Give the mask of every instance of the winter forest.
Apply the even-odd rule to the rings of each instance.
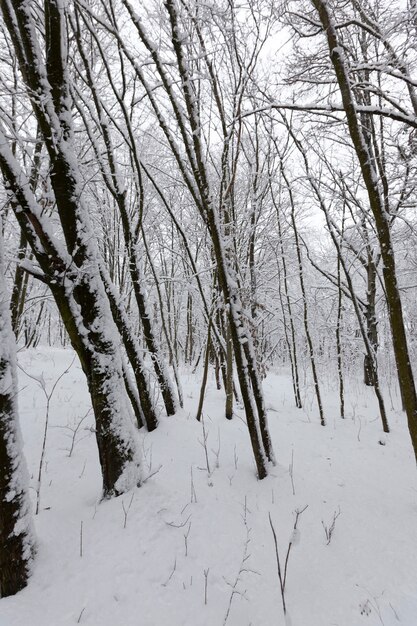
[[[0,626],[417,626],[417,396],[413,371],[417,362],[417,0],[0,0]]]

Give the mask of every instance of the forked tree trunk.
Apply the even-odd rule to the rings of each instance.
[[[43,56],[34,16],[30,4],[23,0],[0,0],[0,5],[5,24],[10,34],[30,101],[49,157],[50,180],[56,203],[57,213],[65,241],[65,248],[54,239],[46,224],[29,183],[13,155],[4,136],[0,136],[0,165],[12,196],[16,217],[31,247],[43,274],[35,272],[51,289],[73,346],[79,357],[87,380],[96,422],[96,435],[103,480],[103,493],[106,497],[119,494],[137,484],[139,477],[138,463],[134,431],[124,386],[122,361],[119,351],[117,333],[100,276],[98,255],[87,209],[83,201],[81,180],[72,135],[72,119],[66,63],[67,57],[67,36],[63,2],[59,0],[46,0],[44,13],[45,23],[45,61]]]

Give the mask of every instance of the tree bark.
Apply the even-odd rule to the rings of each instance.
[[[3,261],[2,225],[0,221],[0,598],[15,594],[26,586],[29,575],[35,546],[30,506],[29,492],[29,478],[23,454],[16,399],[17,391],[15,364],[15,339],[11,324],[8,298],[6,292]]]

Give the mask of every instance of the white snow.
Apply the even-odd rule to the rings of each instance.
[[[314,411],[312,387],[304,401],[307,410],[293,409],[291,383],[287,373],[270,374],[264,383],[272,439],[278,462],[267,479],[257,482],[246,425],[242,422],[243,410],[230,422],[223,417],[224,396],[209,379],[204,415],[211,474],[207,474],[202,427],[194,418],[198,399],[199,379],[183,371],[186,407],[173,417],[163,419],[154,433],[141,432],[143,486],[117,498],[99,503],[101,483],[91,412],[80,426],[72,456],[68,456],[75,427],[88,411],[89,399],[82,372],[77,361],[59,383],[51,402],[51,412],[42,488],[42,508],[35,521],[39,548],[29,586],[16,596],[0,600],[0,626],[68,626],[79,623],[90,626],[203,626],[224,624],[232,593],[233,597],[226,623],[231,626],[283,626],[288,623],[283,616],[273,538],[267,514],[271,513],[277,536],[280,560],[284,562],[289,540],[293,540],[286,581],[286,603],[292,626],[415,626],[417,611],[417,495],[416,470],[403,413],[391,412],[392,431],[385,446],[378,445],[381,433],[372,391],[353,381],[348,387],[347,420],[338,419],[336,390],[328,389],[325,399],[328,427],[322,428]],[[20,413],[29,468],[34,482],[39,459],[45,414],[44,397],[37,383],[19,371]],[[39,348],[19,353],[19,362],[32,376],[44,376],[47,386],[70,364],[74,354],[69,350]],[[327,546],[323,523],[329,525],[340,508],[330,542]],[[296,537],[293,532],[296,510],[309,506],[299,518]],[[293,495],[289,466],[292,462],[295,491]],[[205,571],[207,575],[207,605],[205,601]]]

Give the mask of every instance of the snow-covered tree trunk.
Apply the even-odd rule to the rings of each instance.
[[[31,510],[28,492],[29,478],[23,454],[16,399],[17,391],[15,364],[15,339],[11,324],[9,304],[4,277],[3,252],[3,245],[0,222],[0,597],[13,595],[26,586],[34,550],[34,534],[32,526]]]
[[[119,211],[128,259],[128,265],[134,292],[142,325],[144,339],[152,361],[160,388],[167,414],[172,415],[177,411],[177,404],[173,387],[151,319],[148,300],[138,247],[139,227],[142,221],[143,205],[143,193],[139,157],[136,149],[133,131],[130,125],[130,118],[125,104],[116,89],[118,101],[124,114],[124,119],[130,133],[132,156],[132,161],[138,171],[134,173],[138,183],[139,205],[137,223],[135,228],[130,214],[124,182],[118,165],[107,118],[89,61],[87,52],[83,46],[79,24],[73,20],[72,26],[76,35],[77,43],[86,74],[86,81],[91,92],[99,122],[99,127],[103,137],[108,163],[108,174],[99,149],[95,149],[96,157],[99,163],[105,184],[109,189],[115,200]],[[153,430],[157,424],[156,418],[151,414],[148,420],[148,411],[144,409],[146,422],[149,430]],[[103,59],[109,76],[111,76],[110,67],[107,66],[107,60],[103,53]]]
[[[37,34],[37,27],[30,3],[20,0],[13,2],[1,0],[0,5],[4,20],[15,49],[27,94],[40,129],[49,159],[50,180],[64,242],[59,242],[50,231],[24,173],[12,153],[4,134],[0,138],[0,164],[12,198],[16,216],[26,235],[42,271],[36,274],[50,287],[72,343],[80,359],[89,387],[96,423],[96,435],[103,480],[103,496],[117,495],[137,484],[139,475],[134,429],[124,386],[123,365],[120,350],[120,341],[99,271],[99,256],[87,206],[84,199],[72,131],[72,117],[67,70],[67,37],[64,4],[61,0],[46,0],[45,5],[45,50]]]

